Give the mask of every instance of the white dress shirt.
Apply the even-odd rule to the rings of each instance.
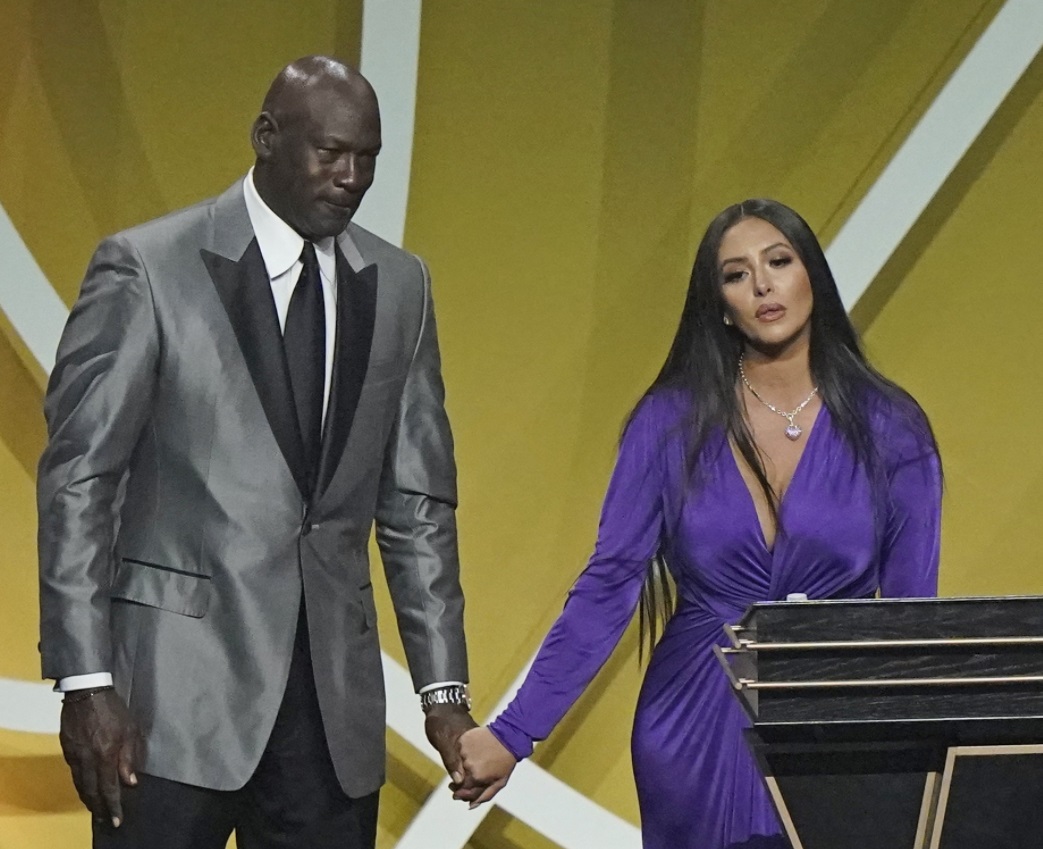
[[[270,209],[257,192],[253,180],[253,168],[244,179],[244,197],[248,213],[269,277],[280,326],[284,330],[290,300],[302,270],[301,256],[305,241],[298,233]],[[323,405],[323,425],[328,404],[331,382],[336,329],[336,302],[337,294],[335,256],[335,237],[329,237],[314,242],[323,291],[326,333],[325,367]]]

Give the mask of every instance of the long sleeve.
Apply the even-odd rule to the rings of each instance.
[[[885,597],[930,597],[937,594],[940,542],[942,485],[940,461],[934,447],[927,442],[925,435],[909,428],[893,425],[890,429],[887,446],[888,510],[882,546],[880,573],[881,594]]]
[[[44,676],[54,678],[112,670],[109,625],[109,591],[112,578],[115,514],[120,484],[150,410],[160,346],[151,291],[139,257],[129,244],[116,237],[103,243],[95,254],[61,340],[45,403],[49,441],[39,465],[38,482],[41,636]]]
[[[468,680],[455,513],[457,497],[453,439],[444,405],[444,391],[429,275],[422,262],[424,311],[418,339],[400,402],[399,413],[386,450],[376,513],[376,535],[414,685],[418,691],[433,683]]]
[[[663,430],[658,402],[653,396],[644,400],[626,429],[603,505],[595,551],[569,593],[564,609],[547,635],[518,694],[502,714],[489,725],[493,732],[518,759],[531,755],[534,741],[545,739],[585,689],[614,649],[637,607],[647,566],[659,547],[663,528]]]

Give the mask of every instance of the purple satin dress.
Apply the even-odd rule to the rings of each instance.
[[[741,733],[749,724],[711,650],[714,643],[725,644],[721,626],[737,621],[751,602],[784,599],[789,592],[805,593],[812,599],[871,597],[878,590],[886,597],[935,596],[939,550],[941,482],[939,460],[929,444],[892,405],[881,400],[871,420],[887,483],[885,503],[874,506],[869,478],[833,424],[825,406],[820,410],[781,506],[782,532],[769,551],[751,497],[724,434],[709,439],[700,456],[701,482],[695,487],[685,485],[684,437],[679,427],[685,410],[678,396],[662,394],[646,397],[627,428],[604,503],[595,552],[573,588],[517,696],[489,727],[519,759],[531,754],[534,741],[545,739],[605,662],[635,612],[649,559],[662,548],[678,587],[679,605],[650,659],[637,706],[632,739],[632,754],[645,849],[773,849],[788,846],[765,786]]]

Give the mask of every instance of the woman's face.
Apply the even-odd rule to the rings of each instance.
[[[749,345],[766,353],[777,353],[794,344],[806,343],[810,335],[810,320],[813,302],[811,284],[806,268],[792,245],[780,231],[763,219],[751,217],[737,222],[723,235],[718,254],[718,270],[722,293],[726,306],[726,316],[745,337]]]

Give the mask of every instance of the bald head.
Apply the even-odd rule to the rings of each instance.
[[[332,57],[318,55],[301,58],[284,67],[273,81],[262,104],[262,112],[268,112],[274,115],[291,114],[300,107],[310,91],[323,87],[339,89],[347,96],[357,99],[359,103],[368,102],[375,108],[377,103],[375,92],[369,83],[358,70]]]
[[[375,91],[356,69],[327,56],[310,56],[296,60],[281,71],[270,86],[252,130],[252,141],[256,156],[254,182],[262,198],[271,209],[308,241],[336,235],[344,229],[372,182],[376,157],[381,145],[379,112]]]

